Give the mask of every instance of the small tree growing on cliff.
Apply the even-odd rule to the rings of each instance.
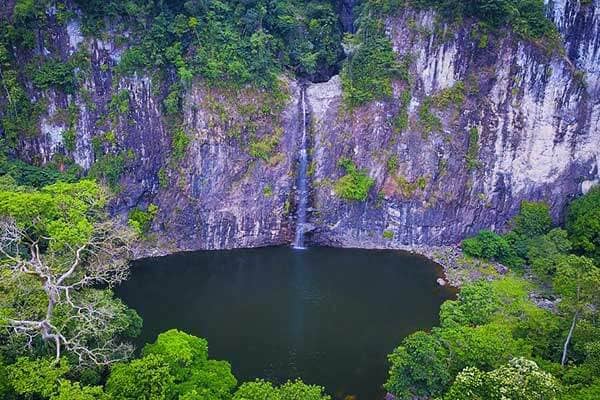
[[[57,363],[65,350],[79,362],[103,365],[129,356],[133,348],[119,339],[131,335],[134,325],[139,325],[139,317],[118,300],[114,299],[110,290],[99,289],[98,286],[112,286],[122,281],[128,274],[129,243],[133,236],[130,231],[104,219],[103,209],[106,203],[105,191],[92,181],[82,181],[75,184],[59,183],[45,187],[38,191],[27,191],[21,188],[0,192],[0,289],[4,294],[0,300],[0,323],[12,338],[23,339],[30,348],[39,340],[53,347]]]

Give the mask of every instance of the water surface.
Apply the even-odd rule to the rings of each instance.
[[[138,345],[153,341],[158,333],[173,327],[208,339],[210,358],[229,360],[239,382],[261,378],[279,382],[299,376],[306,382],[323,385],[334,398],[344,399],[346,395],[355,395],[358,400],[374,400],[383,398],[382,386],[387,376],[387,355],[405,336],[419,329],[427,329],[438,323],[437,316],[441,303],[452,295],[451,290],[438,287],[435,281],[440,272],[439,267],[427,259],[397,251],[315,248],[304,250],[279,247],[259,249],[186,253],[138,261],[134,265],[131,278],[116,292],[126,303],[137,310],[144,320],[144,326]]]

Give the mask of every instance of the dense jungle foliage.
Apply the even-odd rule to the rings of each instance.
[[[462,287],[457,300],[444,302],[440,311],[440,326],[429,332],[417,332],[407,337],[389,357],[391,368],[386,388],[401,399],[421,396],[448,399],[549,399],[590,400],[600,396],[600,322],[600,269],[595,258],[600,245],[600,214],[600,187],[595,187],[588,193],[572,202],[567,213],[566,229],[553,226],[548,207],[545,203],[522,202],[520,213],[512,220],[512,229],[503,236],[487,230],[462,242],[463,252],[469,256],[503,262],[512,268],[505,277],[494,281],[479,280]],[[549,307],[541,307],[534,303],[532,293],[556,301]]]

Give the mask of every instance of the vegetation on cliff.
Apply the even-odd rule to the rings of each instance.
[[[532,39],[555,40],[559,37],[555,26],[546,16],[545,2],[541,0],[417,0],[370,0],[365,2],[370,12],[379,15],[389,15],[395,13],[399,10],[407,7],[420,8],[433,8],[452,21],[461,20],[465,18],[471,18],[477,20],[487,28],[492,29],[497,29],[508,26],[517,34],[526,39]]]
[[[345,174],[335,183],[335,191],[338,196],[346,200],[361,201],[365,201],[367,198],[370,190],[374,184],[374,180],[368,176],[367,171],[359,169],[353,161],[347,158],[343,158],[338,161],[339,166],[345,170]]]
[[[341,73],[345,100],[348,106],[353,107],[390,97],[392,93],[392,79],[404,80],[410,87],[410,55],[395,55],[385,31],[385,19],[408,8],[417,9],[435,9],[446,22],[459,22],[465,19],[476,21],[480,47],[488,41],[488,34],[497,34],[502,28],[510,27],[511,31],[523,39],[537,42],[551,52],[561,49],[561,39],[553,22],[546,17],[544,0],[472,0],[468,1],[456,0],[368,0],[361,3],[358,10],[357,33],[346,37],[346,48],[348,56]],[[425,122],[425,130],[439,129],[439,123],[432,114],[428,114],[429,104],[418,112]]]

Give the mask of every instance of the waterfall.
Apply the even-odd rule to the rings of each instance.
[[[300,141],[299,152],[297,184],[297,215],[296,232],[293,247],[297,249],[304,249],[304,237],[306,225],[306,221],[308,197],[307,170],[308,166],[307,143],[307,109],[305,100],[306,88],[304,84],[301,87],[300,109],[301,113],[301,127],[302,133]]]

